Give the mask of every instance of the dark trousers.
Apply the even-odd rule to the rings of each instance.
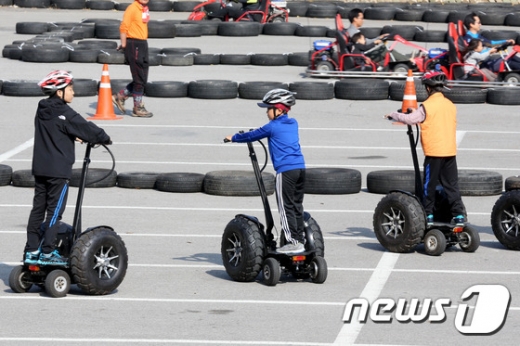
[[[442,185],[446,194],[447,200],[450,205],[452,214],[453,216],[464,215],[464,206],[461,197],[458,184],[458,171],[456,159],[456,156],[446,157],[430,157],[426,156],[424,163],[424,195],[423,202],[426,214],[433,214],[433,212],[435,201],[435,193],[437,185]]]
[[[56,248],[55,244],[59,227],[59,223],[66,206],[68,194],[68,179],[37,176],[35,178],[35,192],[33,202],[33,207],[30,214],[27,229],[27,241],[25,249],[26,252],[37,250],[40,246],[42,235],[39,229],[44,221],[43,229],[45,230],[43,235],[44,240],[40,250],[44,253],[50,253]]]
[[[132,77],[132,82],[126,87],[131,94],[136,94],[140,96],[144,95],[144,88],[147,82],[149,70],[148,49],[148,45],[147,40],[127,39],[127,43],[124,52],[125,58],[125,62],[129,64]]]
[[[276,191],[277,201],[281,224],[287,243],[291,242],[294,243],[299,242],[304,243],[305,236],[304,231],[303,205],[305,177],[305,169],[298,169],[276,174]]]

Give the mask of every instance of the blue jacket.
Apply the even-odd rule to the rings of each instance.
[[[299,143],[298,124],[296,120],[284,114],[274,119],[267,124],[255,130],[239,134],[235,134],[232,138],[232,142],[253,142],[267,137],[270,155],[274,168],[277,173],[282,173],[290,170],[299,169],[305,169],[305,164]]]
[[[484,45],[484,49],[481,51],[484,52],[491,50],[488,46],[487,48],[486,45],[493,45],[491,46],[499,45],[503,44],[507,42],[507,40],[490,40],[486,38],[479,33],[476,34],[472,32],[469,31],[468,30],[463,38],[468,44],[472,39],[480,39]]]

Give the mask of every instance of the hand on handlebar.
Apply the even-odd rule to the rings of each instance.
[[[226,136],[223,141],[225,143],[233,142],[232,141],[232,135],[228,135],[230,136]]]

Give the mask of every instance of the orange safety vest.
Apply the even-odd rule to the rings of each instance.
[[[126,34],[128,38],[132,39],[145,40],[148,38],[148,28],[147,24],[150,18],[149,13],[148,7],[142,5],[136,0],[132,4],[128,6],[124,13],[122,21],[120,27],[120,32]]]
[[[431,95],[422,105],[424,108],[426,116],[424,122],[420,123],[421,131],[421,143],[425,156],[436,157],[448,157],[456,155],[456,127],[457,123],[456,116],[457,113],[455,105],[440,92]]]

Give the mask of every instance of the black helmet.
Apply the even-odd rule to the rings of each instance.
[[[446,83],[446,76],[443,72],[435,71],[429,71],[423,75],[421,79],[422,83],[428,86],[433,87],[439,86],[441,87],[445,85]]]

